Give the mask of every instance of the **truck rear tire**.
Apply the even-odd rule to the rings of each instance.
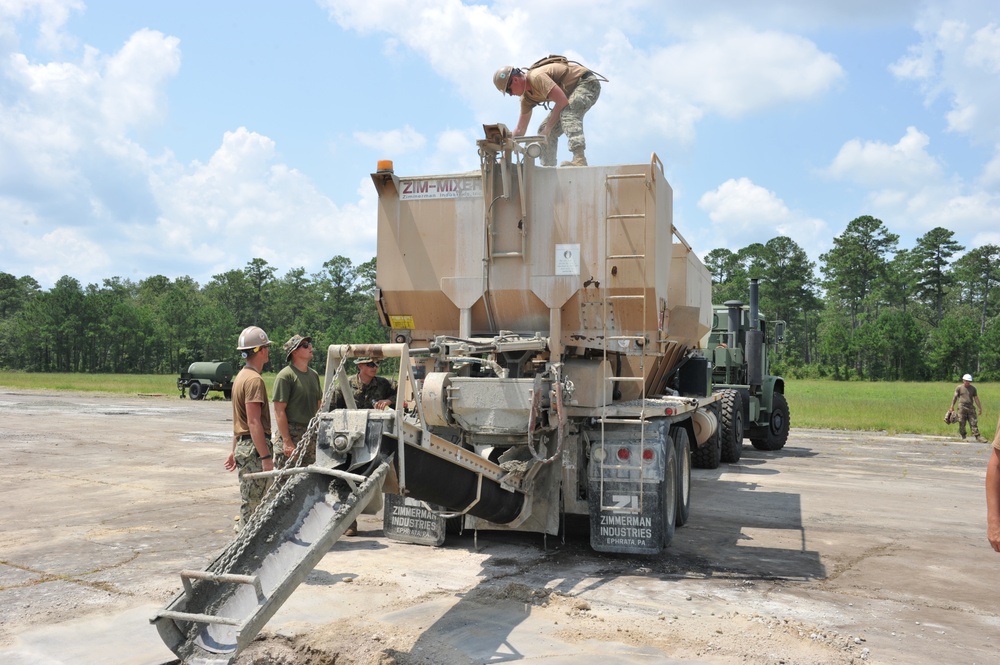
[[[715,432],[710,435],[709,439],[699,446],[695,447],[691,454],[691,460],[694,467],[702,469],[717,469],[720,465],[721,461],[720,428],[717,428]],[[718,409],[713,410],[718,416]]]
[[[195,382],[190,383],[188,387],[190,399],[195,400],[201,400],[204,396],[205,392],[203,386],[199,382],[195,381]]]
[[[691,454],[688,431],[683,427],[674,427],[670,433],[676,450],[677,466],[677,501],[675,521],[675,527],[682,527],[688,520],[690,511],[691,491]]]
[[[756,449],[766,451],[776,451],[782,449],[787,441],[790,422],[787,401],[782,393],[775,392],[772,397],[772,406],[767,425],[763,428],[764,436],[750,440]]]
[[[675,534],[678,497],[677,483],[678,479],[678,463],[675,445],[667,445],[663,447],[666,455],[663,472],[663,538],[662,547],[668,547],[671,543]]]
[[[728,463],[738,463],[742,455],[743,441],[743,413],[742,396],[739,390],[724,390],[721,402],[720,434],[721,444],[721,461]]]

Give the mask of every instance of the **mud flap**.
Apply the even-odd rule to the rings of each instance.
[[[605,481],[602,497],[600,483],[591,481],[589,491],[590,517],[590,542],[593,549],[601,552],[635,554],[656,554],[662,551],[665,540],[665,524],[662,516],[667,508],[664,503],[665,492],[661,482],[649,482],[645,483]]]
[[[647,432],[644,449],[640,446],[636,436],[618,437],[609,432],[605,445],[594,443],[588,475],[588,501],[590,516],[590,540],[592,549],[602,552],[632,554],[658,554],[673,538],[676,504],[676,451],[663,425]]]
[[[383,527],[385,536],[399,541],[436,546],[441,546],[445,540],[445,518],[427,509],[424,502],[397,494],[386,493],[384,497]]]

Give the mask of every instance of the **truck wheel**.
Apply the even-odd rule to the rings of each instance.
[[[764,429],[765,436],[761,438],[756,438],[751,441],[754,447],[759,450],[774,451],[782,449],[786,443],[789,431],[790,420],[788,407],[786,399],[782,393],[775,392],[772,397],[772,406],[767,425]]]
[[[721,457],[720,433],[718,427],[715,432],[701,445],[696,447],[691,454],[691,460],[694,467],[702,469],[716,469],[720,466]]]
[[[663,538],[662,547],[668,547],[671,543],[675,534],[678,497],[677,481],[678,475],[678,466],[676,448],[668,439],[664,448],[666,456],[663,471],[664,475],[663,484]]]
[[[688,521],[690,509],[691,490],[691,454],[688,431],[683,427],[676,427],[671,430],[671,435],[676,450],[677,466],[677,501],[675,521],[675,527],[681,527]]]
[[[741,459],[743,444],[743,419],[742,396],[738,390],[724,390],[721,402],[721,421],[720,425],[721,453],[721,461],[728,463],[737,463]]]
[[[201,400],[204,396],[204,392],[203,387],[200,383],[196,382],[191,382],[188,388],[190,399],[195,400]]]

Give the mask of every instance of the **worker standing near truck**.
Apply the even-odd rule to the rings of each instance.
[[[274,470],[272,453],[270,411],[266,385],[260,373],[269,360],[270,341],[265,331],[255,325],[244,329],[239,335],[237,348],[246,362],[234,381],[232,396],[233,418],[233,438],[232,449],[223,466],[229,471],[238,470],[241,497],[240,528],[244,527],[264,496],[270,481],[266,479],[246,479],[245,474]]]
[[[959,407],[958,413],[959,433],[962,440],[966,440],[966,423],[968,423],[970,432],[977,442],[985,443],[986,439],[981,436],[978,426],[977,409],[978,407],[978,415],[982,416],[982,406],[976,388],[972,385],[973,379],[969,373],[962,376],[962,383],[957,386],[955,390],[949,412],[953,412],[957,402]]]
[[[396,382],[377,375],[378,367],[378,362],[372,358],[362,357],[354,361],[359,371],[347,381],[351,387],[357,409],[379,409],[394,408],[396,399],[397,386]],[[346,408],[346,402],[339,386],[335,390],[333,401],[334,408]]]
[[[521,113],[513,136],[524,136],[535,106],[551,103],[553,107],[537,132],[548,139],[543,146],[540,158],[542,166],[555,166],[559,136],[565,132],[569,149],[573,155],[573,160],[564,162],[562,166],[588,166],[585,154],[586,143],[583,126],[583,117],[597,101],[601,91],[600,76],[582,65],[560,56],[550,56],[537,62],[525,71],[511,66],[500,67],[494,75],[494,84],[500,92],[521,97]]]
[[[279,440],[275,448],[275,464],[277,468],[285,467],[287,460],[296,465],[307,466],[314,463],[316,458],[316,440],[310,441],[308,447],[299,453],[299,459],[290,459],[313,418],[319,409],[322,399],[322,390],[318,373],[308,366],[314,355],[311,336],[294,335],[284,344],[287,365],[278,372],[273,385],[273,405]]]
[[[988,540],[995,551],[1000,552],[1000,419],[998,419],[997,427],[987,468],[986,479],[987,508],[988,516]]]

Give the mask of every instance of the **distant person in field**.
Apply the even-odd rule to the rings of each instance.
[[[998,420],[997,429],[992,445],[991,454],[987,465],[986,482],[988,521],[988,528],[987,532],[988,538],[994,550],[1000,553],[1000,420]]]
[[[291,458],[308,427],[309,423],[318,411],[322,400],[322,391],[318,373],[308,366],[314,355],[311,337],[295,335],[284,344],[287,365],[279,371],[274,381],[272,401],[279,439],[275,448],[276,467],[285,467],[286,461],[298,466],[307,466],[316,462],[316,440],[309,441],[309,446],[300,452],[295,460]]]
[[[956,403],[959,407],[958,411],[959,433],[962,440],[966,440],[966,424],[968,423],[971,433],[977,442],[985,443],[986,439],[981,436],[978,426],[977,408],[978,416],[982,416],[982,406],[976,388],[972,385],[973,379],[970,374],[965,374],[962,378],[962,383],[956,387],[949,412],[954,412]]]
[[[274,466],[272,452],[270,410],[266,385],[261,375],[263,367],[268,363],[270,342],[264,330],[252,325],[240,333],[237,349],[246,363],[237,375],[232,388],[233,438],[232,451],[223,464],[228,471],[238,470],[241,495],[241,507],[239,528],[243,528],[263,498],[269,485],[267,478],[245,479],[246,474],[273,470]]]

